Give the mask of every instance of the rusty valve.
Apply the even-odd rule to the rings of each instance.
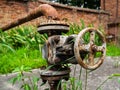
[[[47,59],[49,64],[55,64],[68,63],[77,64],[77,63],[79,64],[86,69],[92,70],[97,68],[102,64],[105,57],[106,51],[106,44],[104,36],[100,31],[93,28],[87,28],[83,29],[78,35],[62,36],[64,35],[54,35],[48,38],[48,40],[45,45],[43,49],[44,57],[45,58]],[[97,34],[101,41],[100,40],[101,44],[99,45],[98,46],[95,42],[95,38],[96,34]],[[89,39],[87,43],[85,43],[84,38],[84,37],[86,33],[89,33]],[[98,56],[98,59],[95,59],[95,55],[99,52],[100,56]]]
[[[98,68],[103,62],[104,58],[105,58],[106,50],[106,44],[104,36],[100,31],[93,28],[87,28],[83,30],[78,34],[78,36],[76,38],[74,46],[74,53],[76,54],[74,54],[77,61],[81,66],[87,69],[91,69],[90,70]],[[84,34],[88,32],[90,32],[90,39],[88,43],[86,44],[81,43],[82,40],[84,35],[86,35]],[[95,44],[95,34],[99,35],[100,39],[101,37],[102,43],[102,44],[98,46],[98,45]],[[86,62],[85,60],[81,58],[81,54],[80,53],[84,51],[85,52],[89,52],[87,53],[88,55],[88,59]],[[94,57],[97,52],[101,52],[101,54],[96,62],[95,58],[94,60]]]

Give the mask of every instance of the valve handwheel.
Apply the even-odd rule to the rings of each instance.
[[[102,64],[105,57],[106,51],[106,43],[104,35],[98,30],[97,30],[94,28],[86,28],[84,29],[80,32],[76,38],[74,46],[74,51],[75,57],[78,63],[79,64],[84,68],[86,69],[93,70],[97,68]],[[95,43],[95,35],[97,34],[99,36],[102,42],[102,44],[98,45]],[[90,35],[89,40],[90,41],[86,44],[84,40],[84,36],[88,31]],[[80,53],[83,53],[81,52],[86,52],[87,55],[86,56],[84,59],[82,58]],[[95,58],[95,54],[98,52],[100,52],[100,57],[99,55],[97,62],[96,59],[93,58]]]

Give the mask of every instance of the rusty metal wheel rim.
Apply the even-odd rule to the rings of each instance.
[[[93,70],[97,68],[102,64],[106,54],[106,43],[104,35],[98,30],[94,28],[86,28],[84,29],[80,32],[76,38],[74,48],[75,58],[77,59],[78,63],[79,64],[84,68],[86,69]],[[89,52],[89,57],[88,55],[89,59],[88,59],[90,63],[90,65],[89,65],[84,62],[83,63],[84,59],[83,61],[80,54],[80,50],[81,52],[83,50],[88,50]],[[90,42],[86,45],[88,46],[83,46],[83,45],[80,41],[80,39],[81,41],[83,36],[86,32],[90,32]],[[95,45],[94,41],[95,35],[96,32],[100,37],[103,42],[101,46],[99,46]],[[102,54],[99,58],[98,62],[94,64],[94,58],[93,54],[95,53],[91,52],[94,50],[96,52],[100,52],[98,51],[102,52]]]

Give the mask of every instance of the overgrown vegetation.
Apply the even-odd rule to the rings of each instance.
[[[18,27],[14,29],[10,30],[6,32],[0,32],[0,68],[0,74],[2,74],[11,73],[14,69],[14,72],[18,72],[18,75],[12,79],[12,83],[15,84],[17,80],[18,81],[22,81],[24,85],[20,86],[25,90],[38,90],[38,84],[39,78],[37,77],[26,77],[23,72],[25,71],[29,71],[29,69],[38,68],[42,67],[47,65],[45,60],[43,60],[42,55],[41,48],[44,43],[47,39],[48,38],[46,34],[42,35],[37,32],[35,27],[30,26],[28,27]],[[68,82],[65,82],[63,84],[63,89],[66,90],[82,90],[82,83],[80,80],[76,80],[73,76],[73,78],[71,77]],[[62,34],[65,35],[78,34],[80,31],[86,27],[82,19],[81,21],[81,26],[75,24],[71,24],[70,29],[70,31],[66,34]],[[107,56],[120,56],[120,48],[115,46],[116,45],[108,44],[107,49]],[[95,42],[98,46],[99,45],[101,44],[99,36],[96,35]],[[97,88],[100,89],[103,84],[109,79],[117,75],[120,76],[120,74],[113,74],[112,76],[108,77],[108,79],[104,82]],[[88,43],[89,37],[89,33],[86,33],[84,37],[85,43]],[[24,81],[26,78],[33,82],[30,85]],[[67,84],[68,84],[69,81],[71,87],[68,88]],[[89,27],[93,27],[93,25],[89,25]],[[101,27],[100,30],[102,30]],[[120,80],[117,81],[120,82]],[[32,84],[32,88],[31,86]],[[81,73],[80,74],[81,76]]]
[[[32,68],[38,68],[46,65],[45,59],[44,61],[42,58],[42,54],[40,50],[42,45],[43,45],[47,38],[48,38],[46,34],[42,35],[37,32],[35,27],[31,26],[27,27],[18,27],[5,32],[0,31],[0,64],[0,73],[4,74],[5,73],[9,73],[17,67],[20,67],[22,65],[28,66]],[[86,26],[83,20],[81,20],[81,26],[75,24],[71,24],[70,29],[70,30],[67,34],[63,34],[65,35],[78,34],[81,30],[85,28]],[[110,44],[108,45],[107,46],[107,56],[120,56],[120,48],[115,46],[116,45]],[[89,33],[88,33],[84,36],[86,43],[87,43],[89,39]],[[95,41],[98,46],[100,43],[100,39],[98,36]],[[92,23],[89,27],[93,27]]]
[[[14,52],[9,52],[5,54],[0,54],[1,59],[0,62],[0,68],[1,66],[0,70],[0,74],[1,73],[5,74],[3,73],[9,73],[13,71],[16,67],[21,67],[23,64],[25,67],[38,68],[39,68],[46,65],[46,63],[44,59],[43,61],[40,51],[35,49],[36,50],[32,49],[34,50],[30,49],[27,48],[23,47],[21,47],[23,48],[20,48],[14,51],[16,52],[12,53]]]
[[[6,32],[2,32],[1,30],[0,35],[0,58],[1,56],[0,61],[0,73],[4,74],[5,73],[9,73],[13,71],[16,67],[20,67],[21,65],[28,66],[32,68],[39,68],[46,65],[46,61],[44,60],[43,60],[42,56],[41,47],[44,43],[46,41],[47,35],[41,35],[37,32],[35,27],[30,26],[28,27],[18,27],[14,29],[10,30]]]
[[[35,76],[31,77],[32,76],[27,76],[23,73],[26,72],[30,72],[28,73],[32,72],[30,70],[31,68],[30,67],[26,67],[22,65],[21,67],[14,68],[16,69],[12,72],[18,72],[17,76],[13,77],[10,81],[13,85],[18,81],[18,82],[22,82],[22,85],[20,87],[21,89],[28,90],[38,90],[38,82],[40,79],[40,78]],[[28,81],[30,82],[26,82],[26,79],[30,80]]]
[[[109,80],[120,77],[120,73],[116,73],[114,74],[110,74],[112,75],[108,76],[108,78],[101,83],[97,88],[96,90],[102,90],[102,86]],[[120,79],[118,79],[118,83],[120,84]]]
[[[107,47],[107,56],[120,56],[120,47],[119,47],[116,45],[112,44],[108,44]]]

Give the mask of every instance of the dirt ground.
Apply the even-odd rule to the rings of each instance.
[[[93,71],[88,74],[87,83],[87,90],[96,90],[96,88],[112,74],[119,73],[120,73],[120,57],[106,57],[105,61],[104,62],[97,70]],[[16,76],[16,74],[14,73],[12,74],[8,74],[7,76],[5,75],[0,75],[0,90],[20,90],[19,87],[20,89],[21,81],[19,84],[18,82],[14,85],[12,85],[12,84],[8,82],[12,77]],[[120,83],[118,83],[118,79],[120,79],[120,77],[116,77],[114,78],[109,80],[103,85],[101,90],[120,90]],[[80,70],[80,66],[78,65],[72,65],[71,68],[71,77],[75,76],[76,78],[77,79],[78,79]],[[32,76],[38,76],[38,77],[40,76],[39,72],[40,74],[40,69],[36,69],[31,71],[34,73],[28,73],[26,74],[30,76],[34,75]],[[84,90],[85,76],[85,71],[87,71],[83,69],[82,72],[82,76],[81,78],[83,85],[82,87],[84,88],[81,90]],[[49,85],[47,84],[41,87],[39,87],[39,90],[46,90],[44,89],[49,87]],[[75,75],[72,73],[74,73],[74,69],[75,70]],[[41,79],[39,83],[40,85],[41,83]],[[75,69],[76,68],[76,71]]]

